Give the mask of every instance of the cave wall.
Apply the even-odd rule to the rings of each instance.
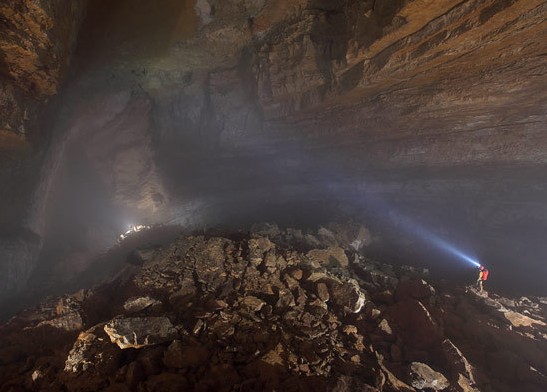
[[[6,0],[0,6],[0,50],[2,54],[0,58],[0,110],[2,114],[0,121],[0,129],[12,131],[27,139],[40,132],[40,120],[46,104],[59,90],[70,63],[71,54],[75,46],[78,30],[85,13],[87,1],[77,1],[55,0],[50,1]]]
[[[55,97],[61,89],[63,81],[67,75],[71,58],[76,42],[78,29],[84,17],[87,1],[47,0],[42,1],[20,0],[6,0],[0,6],[0,206],[0,295],[22,289],[34,267],[41,247],[41,233],[33,230],[28,223],[32,203],[35,198],[36,183],[40,175],[43,153],[47,148],[51,129],[46,121],[53,114]]]
[[[58,98],[59,107],[51,123],[51,147],[45,157],[41,177],[34,182],[37,196],[26,210],[34,232],[50,234],[49,244],[59,244],[70,227],[78,227],[84,238],[105,230],[113,237],[131,223],[171,222],[196,227],[229,223],[235,226],[258,220],[282,220],[298,225],[343,216],[370,221],[391,252],[410,256],[409,249],[424,247],[404,229],[406,217],[445,237],[460,241],[491,261],[506,255],[503,270],[510,277],[509,263],[518,255],[507,251],[510,236],[512,245],[526,243],[526,256],[536,272],[544,268],[538,256],[546,251],[532,234],[547,228],[546,187],[540,177],[547,159],[545,66],[546,2],[535,0],[306,1],[266,0],[124,1],[91,0],[79,37],[70,80]],[[75,241],[63,248],[45,245],[51,259],[91,253],[108,247],[108,240]]]

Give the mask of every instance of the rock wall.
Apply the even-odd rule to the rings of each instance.
[[[40,175],[43,152],[47,147],[51,129],[46,120],[53,109],[51,105],[52,99],[58,93],[67,74],[79,27],[84,17],[87,1],[70,1],[62,0],[44,1],[8,0],[0,4],[0,188],[0,231],[2,238],[0,248],[0,296],[22,289],[34,268],[41,246],[41,232],[37,232],[27,224],[32,202],[35,198],[36,183]]]
[[[491,260],[504,259],[499,265],[509,281],[515,254],[508,251],[527,240],[529,263],[539,272],[544,244],[525,233],[539,233],[546,228],[544,197],[547,193],[540,176],[546,163],[547,139],[544,134],[546,72],[542,56],[545,51],[545,1],[527,0],[360,1],[214,0],[149,2],[92,0],[82,28],[71,81],[59,99],[59,109],[53,122],[53,139],[29,214],[29,225],[36,232],[50,232],[54,244],[73,226],[85,233],[107,232],[113,237],[130,223],[172,222],[199,226],[284,219],[300,224],[344,214],[367,220],[386,241],[385,249],[409,249],[403,222],[405,215],[438,234],[470,246],[477,255]],[[83,246],[75,234],[67,252],[81,254]],[[475,243],[468,234],[475,231],[483,234]],[[51,246],[50,259],[64,257]],[[516,231],[513,246],[506,239]],[[69,215],[62,209],[70,203]],[[93,200],[105,200],[89,207]]]
[[[29,138],[32,133],[39,133],[42,126],[40,122],[45,105],[50,98],[57,94],[69,66],[72,52],[75,46],[78,30],[86,9],[87,0],[74,2],[64,0],[42,1],[23,1],[9,0],[0,5],[0,18],[2,22],[2,30],[0,34],[0,48],[2,55],[0,62],[0,109],[2,113],[0,120],[0,129],[9,130]]]

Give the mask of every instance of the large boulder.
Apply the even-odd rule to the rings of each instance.
[[[442,330],[425,306],[419,301],[412,299],[398,302],[386,310],[386,316],[395,332],[399,333],[403,337],[410,347],[422,350],[429,350],[435,343],[439,343],[443,335]]]
[[[530,317],[520,313],[512,311],[507,311],[503,313],[503,314],[506,319],[510,322],[513,327],[530,327],[535,324],[539,326],[544,326],[546,325],[543,321],[534,319]]]
[[[139,348],[162,343],[176,339],[178,336],[178,331],[173,326],[170,320],[166,317],[148,317],[146,318],[121,318],[112,320],[104,326],[104,330],[107,334],[112,342],[122,349],[135,348]]]
[[[445,339],[442,343],[442,350],[445,361],[445,366],[451,371],[453,379],[459,379],[461,374],[462,375],[473,383],[475,380],[472,367],[465,356],[462,353],[449,339]]]
[[[80,333],[69,354],[65,363],[65,372],[74,373],[86,372],[92,370],[96,371],[100,373],[107,374],[113,371],[117,368],[121,354],[118,348],[109,342],[103,330],[103,325],[97,325],[86,331]]]

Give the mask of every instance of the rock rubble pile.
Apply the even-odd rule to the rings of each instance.
[[[547,385],[547,331],[545,323],[547,299],[521,299],[517,301],[494,296],[484,298],[470,290],[432,287],[426,280],[427,273],[410,267],[393,267],[362,258],[351,244],[325,229],[314,238],[269,228],[236,239],[202,236],[183,237],[164,248],[148,254],[142,265],[107,284],[43,302],[38,308],[21,313],[0,328],[0,391],[227,391],[442,391],[543,391]]]

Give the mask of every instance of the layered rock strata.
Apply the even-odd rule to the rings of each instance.
[[[546,246],[536,236],[546,229],[545,189],[543,178],[547,147],[544,133],[546,68],[543,60],[546,47],[546,3],[540,0],[288,1],[172,1],[164,2],[91,0],[81,34],[72,78],[59,99],[59,111],[52,115],[53,145],[36,167],[28,162],[30,148],[24,136],[41,127],[35,109],[57,91],[86,2],[7,2],[2,10],[7,27],[2,46],[7,54],[1,65],[5,122],[9,160],[0,179],[8,208],[2,209],[4,232],[18,226],[17,234],[3,241],[1,297],[19,294],[37,263],[44,233],[53,232],[42,258],[44,270],[54,263],[91,257],[130,224],[165,221],[202,226],[244,218],[253,222],[285,214],[304,221],[327,210],[368,216],[382,210],[394,220],[377,224],[383,238],[403,237],[396,229],[404,219],[395,207],[401,204],[432,231],[473,243],[476,253],[498,262],[510,282],[513,261],[525,251],[536,275]],[[369,202],[368,196],[385,201],[382,205]],[[35,87],[37,104],[28,102]],[[394,248],[389,239],[385,248]]]

